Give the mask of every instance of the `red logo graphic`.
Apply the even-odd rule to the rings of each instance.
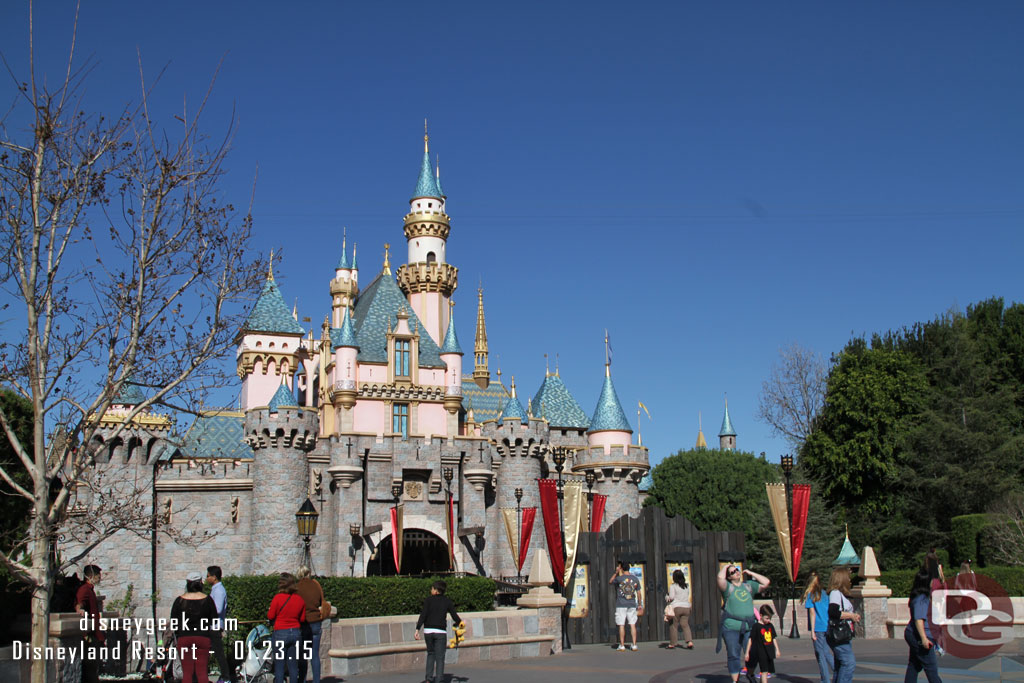
[[[991,655],[1013,639],[1014,612],[1012,602],[1006,590],[997,582],[989,577],[979,574],[961,575],[954,581],[947,581],[942,588],[933,591],[931,598],[931,616],[932,634],[941,635],[939,642],[947,652],[960,658],[977,659]]]

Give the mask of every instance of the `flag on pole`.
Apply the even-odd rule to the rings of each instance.
[[[653,420],[648,409],[642,401],[638,401],[638,405],[643,411],[647,416],[649,420]]]

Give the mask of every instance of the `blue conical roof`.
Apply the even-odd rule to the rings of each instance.
[[[457,338],[454,322],[454,316],[450,316],[448,328],[440,350],[440,354],[455,354],[464,355]]]
[[[724,415],[722,425],[718,437],[732,436],[735,437],[736,433],[732,425],[728,408],[728,404],[726,401]]]
[[[415,190],[412,198],[428,197],[440,199],[442,196],[437,184],[434,173],[429,158],[429,153],[426,149],[424,152],[421,169]]]
[[[343,242],[342,254],[338,263],[335,270],[346,270],[350,268],[347,257],[347,249],[345,243]]]
[[[565,428],[587,428],[590,423],[588,418],[559,376],[555,374],[548,374],[532,400],[533,411],[538,416],[547,420],[552,427]]]
[[[499,416],[498,421],[502,423],[507,420],[518,419],[524,424],[528,424],[529,419],[527,414],[522,405],[516,396],[514,395],[508,397]]]
[[[269,412],[276,412],[282,407],[298,407],[298,403],[286,383],[282,382],[268,404]]]
[[[294,318],[289,310],[277,285],[272,277],[268,277],[253,309],[242,328],[246,331],[294,334],[303,335],[305,331]]]
[[[139,386],[130,381],[126,381],[122,385],[120,389],[111,400],[112,404],[133,405],[137,405],[142,403],[145,399],[144,395]]]
[[[622,431],[631,433],[632,431],[621,405],[609,374],[606,372],[605,381],[592,418],[588,432],[605,431]]]
[[[439,172],[439,164],[436,169],[435,179],[437,191],[442,198],[445,198],[446,196],[442,188]]]
[[[332,328],[330,333],[332,345],[332,349],[340,347],[345,347],[360,348],[356,339],[355,330],[347,309],[344,311],[342,324],[340,328]]]
[[[839,555],[833,563],[834,566],[860,566],[861,561],[847,535]]]

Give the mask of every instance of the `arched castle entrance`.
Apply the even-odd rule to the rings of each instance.
[[[447,544],[442,538],[427,530],[415,528],[406,528],[403,533],[402,575],[415,575],[439,572],[446,572],[450,570]],[[368,564],[366,574],[370,576],[392,576],[396,574],[393,557],[392,535],[388,534],[379,544],[376,558]]]

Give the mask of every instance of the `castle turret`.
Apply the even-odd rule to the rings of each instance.
[[[702,449],[707,448],[707,442],[702,430],[702,419],[700,411],[698,414],[698,433],[695,446],[696,449]]]
[[[444,406],[449,415],[447,433],[451,436],[458,434],[458,413],[462,406],[462,364],[463,352],[457,338],[453,316],[450,312],[447,332],[440,350],[440,358],[446,364],[445,379],[445,391]]]
[[[488,346],[484,313],[482,287],[478,287],[478,306],[474,350],[474,363],[473,380],[481,389],[486,389],[490,382],[490,375],[488,367]]]
[[[298,355],[304,331],[288,309],[274,278],[271,266],[262,290],[252,311],[240,330],[236,339],[239,345],[236,354],[237,374],[242,379],[241,406],[243,410],[267,404],[284,378],[291,389],[292,375],[299,365]]]
[[[330,287],[332,299],[332,326],[341,328],[343,312],[352,308],[358,292],[357,271],[355,267],[355,254],[353,250],[353,260],[351,264],[347,257],[346,238],[343,237],[342,252],[340,259],[335,269],[335,277],[331,280]]]
[[[722,425],[719,434],[720,449],[725,450],[734,450],[736,447],[736,433],[732,425],[728,408],[728,401],[726,398],[724,415]]]
[[[423,158],[417,184],[410,202],[410,212],[404,217],[404,229],[408,247],[408,261],[396,271],[398,284],[429,335],[436,343],[440,343],[448,322],[448,302],[457,285],[457,269],[446,262],[446,241],[450,231],[449,217],[444,211],[444,198],[429,159],[429,138],[425,133]]]
[[[343,313],[340,327],[330,332],[334,361],[332,372],[331,400],[340,410],[340,432],[352,431],[352,417],[351,410],[356,403],[357,387],[357,357],[359,349],[351,317],[347,309]]]
[[[602,530],[623,515],[636,516],[640,510],[640,497],[637,486],[642,477],[650,470],[647,448],[631,443],[632,430],[622,408],[610,375],[610,362],[606,362],[604,383],[587,434],[587,447],[576,453],[572,465],[572,472],[582,474],[592,470],[596,478],[595,493],[608,495],[602,526]]]
[[[280,572],[284,568],[300,566],[303,554],[302,541],[296,536],[294,515],[307,496],[308,465],[306,455],[315,446],[319,428],[316,410],[300,408],[284,377],[266,405],[247,410],[244,420],[245,440],[254,450],[253,475],[252,528],[260,537],[253,545],[252,574],[267,574]],[[314,546],[319,542],[320,536],[313,539]]]

